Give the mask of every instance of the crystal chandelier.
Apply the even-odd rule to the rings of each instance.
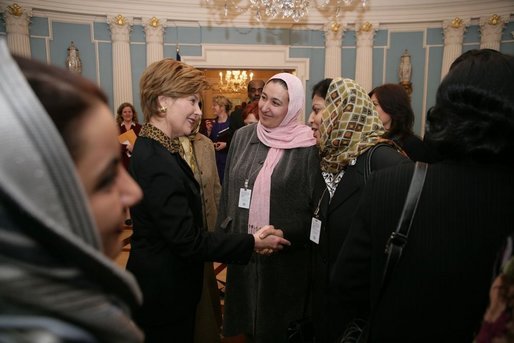
[[[245,4],[240,4],[242,1],[230,0],[225,0],[223,8],[225,16],[228,16],[229,10],[234,10],[241,14],[251,11],[255,11],[255,19],[260,22],[263,14],[268,17],[273,18],[281,17],[282,18],[291,18],[293,21],[297,22],[306,15],[311,4],[320,11],[329,11],[337,17],[345,8],[354,4],[354,2],[359,2],[364,10],[367,5],[367,0],[284,0],[247,0]],[[214,0],[205,0],[208,5],[217,2]]]
[[[247,71],[235,70],[226,70],[224,76],[223,72],[219,72],[219,81],[214,87],[215,90],[221,93],[243,93],[247,91],[247,86],[249,81],[253,80],[254,72],[247,73]]]

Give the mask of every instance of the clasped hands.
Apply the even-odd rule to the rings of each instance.
[[[283,231],[279,229],[275,229],[273,225],[265,225],[260,229],[253,235],[255,239],[255,252],[264,255],[270,255],[275,252],[283,249],[284,246],[290,246],[291,244],[289,241],[283,238]]]
[[[214,145],[215,150],[218,151],[222,150],[226,148],[227,144],[226,142],[215,142]]]

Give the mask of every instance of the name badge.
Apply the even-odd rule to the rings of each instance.
[[[316,218],[314,217],[313,217],[311,222],[310,239],[313,242],[317,244],[319,244],[320,234],[321,230],[321,226],[322,222]]]
[[[239,202],[238,204],[239,208],[249,209],[251,197],[251,189],[241,188],[240,187]]]

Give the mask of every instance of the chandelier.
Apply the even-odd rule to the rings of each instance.
[[[351,6],[356,2],[359,2],[364,10],[367,5],[367,0],[307,0],[247,0],[246,4],[240,5],[241,1],[231,0],[224,0],[224,16],[228,16],[229,10],[234,10],[241,14],[255,10],[255,19],[260,22],[263,14],[269,17],[274,18],[278,17],[285,18],[291,18],[293,21],[297,22],[306,15],[312,2],[314,7],[321,11],[329,11],[338,17],[345,8]],[[214,3],[216,0],[205,0],[207,4]]]
[[[249,81],[253,80],[254,72],[247,73],[247,71],[235,70],[226,70],[223,76],[223,72],[219,72],[219,79],[218,83],[214,86],[215,90],[221,93],[242,93],[247,91],[247,86]]]

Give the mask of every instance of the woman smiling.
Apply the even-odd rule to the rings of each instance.
[[[299,118],[303,113],[305,97],[302,82],[295,76],[284,72],[272,77],[265,85],[258,104],[259,122],[255,125],[248,125],[236,131],[229,153],[217,222],[230,222],[225,231],[237,233],[253,232],[263,225],[271,224],[283,230],[285,238],[291,241],[292,246],[273,256],[254,255],[247,266],[229,265],[228,270],[224,314],[224,335],[229,336],[244,334],[249,342],[285,342],[288,323],[304,315],[309,276],[309,230],[313,205],[315,182],[320,176],[318,155],[311,129],[300,123]]]
[[[178,342],[192,342],[196,307],[200,297],[203,279],[204,261],[215,261],[235,263],[247,263],[254,250],[268,249],[277,250],[290,243],[281,237],[282,232],[268,225],[254,234],[226,234],[207,231],[203,221],[201,189],[195,177],[199,165],[184,150],[179,138],[190,135],[196,127],[197,121],[202,115],[200,107],[200,93],[209,86],[201,71],[181,62],[170,59],[164,59],[149,66],[144,72],[140,80],[141,105],[144,113],[145,121],[134,147],[130,172],[141,187],[144,195],[142,202],[132,209],[134,231],[127,268],[133,272],[143,291],[144,302],[140,311],[136,312],[136,320],[144,330],[146,342],[169,342],[171,338]]]

